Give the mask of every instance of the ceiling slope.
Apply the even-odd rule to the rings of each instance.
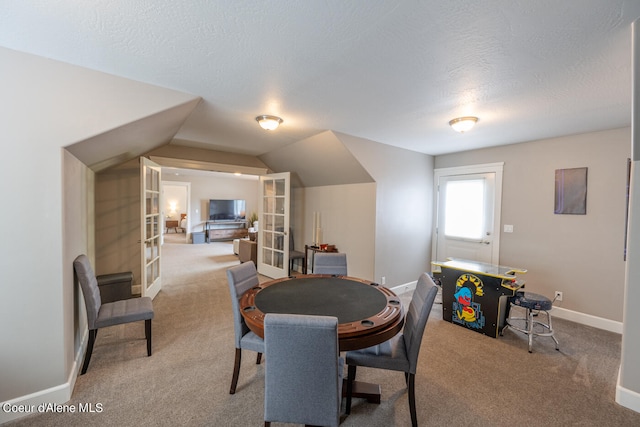
[[[472,1],[468,0],[372,1],[227,0],[178,2],[174,0],[79,2],[75,0],[4,0],[0,17],[0,45],[138,81],[195,94],[204,98],[176,135],[186,145],[258,156],[329,130],[432,155],[629,126],[631,113],[631,23],[640,17],[640,0],[542,0]],[[448,120],[469,114],[481,118],[473,131],[461,135],[449,129]],[[285,120],[278,132],[265,132],[256,125],[255,116],[272,113]],[[58,90],[74,98],[88,86],[71,84]],[[44,76],[35,84],[44,86],[50,81]]]
[[[9,129],[6,137],[12,140],[42,140],[49,144],[67,148],[73,155],[96,171],[124,162],[156,147],[168,143],[200,101],[200,97],[186,93],[144,83],[0,47],[0,70],[2,91],[3,95],[0,100],[0,117],[8,123],[2,129]]]
[[[374,182],[374,180],[353,155],[332,131],[326,131],[259,156],[259,158],[275,172],[292,172],[295,176],[296,184],[305,187],[310,187]]]
[[[195,98],[189,101],[176,106],[170,107],[141,119],[128,123],[109,131],[84,140],[66,147],[66,149],[95,172],[111,167],[116,166],[156,148],[169,143],[198,103],[200,98]]]

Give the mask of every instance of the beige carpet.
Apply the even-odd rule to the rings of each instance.
[[[31,426],[263,426],[264,365],[255,365],[255,353],[245,351],[236,395],[229,395],[234,352],[232,318],[225,269],[238,263],[230,242],[194,245],[184,243],[184,234],[168,235],[163,250],[163,285],[161,293],[154,299],[153,356],[146,357],[143,323],[100,329],[87,375],[79,376],[69,405],[101,404],[101,413],[58,413],[36,414],[8,424]],[[620,335],[557,319],[555,324],[562,351],[555,351],[551,338],[539,338],[534,345],[534,353],[528,354],[525,336],[510,331],[498,339],[489,338],[441,320],[441,305],[435,305],[423,341],[416,383],[418,421],[422,426],[640,426],[640,415],[616,404],[614,398],[620,353]],[[351,415],[343,419],[342,426],[409,426],[410,422],[404,378],[401,373],[359,368],[358,379],[382,384],[382,402],[378,406],[355,398]],[[403,301],[408,301],[411,295],[403,295]]]

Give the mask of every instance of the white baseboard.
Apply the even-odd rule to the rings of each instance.
[[[625,388],[620,385],[620,370],[619,370],[617,383],[616,388],[616,392],[615,401],[620,405],[640,413],[640,393]]]
[[[622,334],[623,325],[622,322],[615,321],[599,317],[554,306],[551,312],[554,317],[572,321],[577,323],[620,334]]]
[[[43,403],[50,403],[63,404],[71,399],[71,389],[69,382],[43,390],[5,402],[0,403],[0,424],[26,416],[38,412],[38,406]],[[7,404],[12,405],[21,405],[25,408],[29,408],[27,412],[12,412],[14,411],[5,412],[4,408]]]
[[[71,397],[82,361],[88,338],[88,330],[86,330],[80,345],[80,351],[78,351],[70,372],[67,382],[56,386],[0,403],[0,424],[21,418],[31,414],[38,412],[38,406],[44,403],[63,404],[69,401]],[[14,405],[21,405],[29,410],[28,412],[21,412],[9,410],[8,412],[4,410],[5,404]]]
[[[390,290],[397,294],[401,294],[405,292],[413,291],[416,287],[417,281],[413,281],[408,283],[396,286],[392,288],[390,288]]]

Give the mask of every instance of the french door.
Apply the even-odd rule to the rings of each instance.
[[[436,261],[445,261],[449,258],[459,258],[495,264],[499,264],[500,216],[502,177],[502,163],[457,168],[437,169],[435,173],[435,180],[437,199],[436,203],[437,209],[434,233],[433,256]]]
[[[161,191],[160,193],[161,167],[148,159],[141,156],[140,170],[141,174],[141,251],[142,257],[141,274],[142,296],[147,296],[154,298],[161,289],[161,277],[160,272],[162,221],[160,205]]]
[[[290,172],[265,175],[260,177],[260,187],[259,194],[260,202],[259,207],[258,268],[259,273],[271,278],[279,278],[288,276],[289,252],[289,238],[290,182]]]

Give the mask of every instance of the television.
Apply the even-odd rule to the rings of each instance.
[[[244,221],[246,218],[245,207],[246,205],[245,200],[237,199],[230,200],[222,199],[211,199],[209,202],[209,221],[226,221],[230,222],[235,221]]]

